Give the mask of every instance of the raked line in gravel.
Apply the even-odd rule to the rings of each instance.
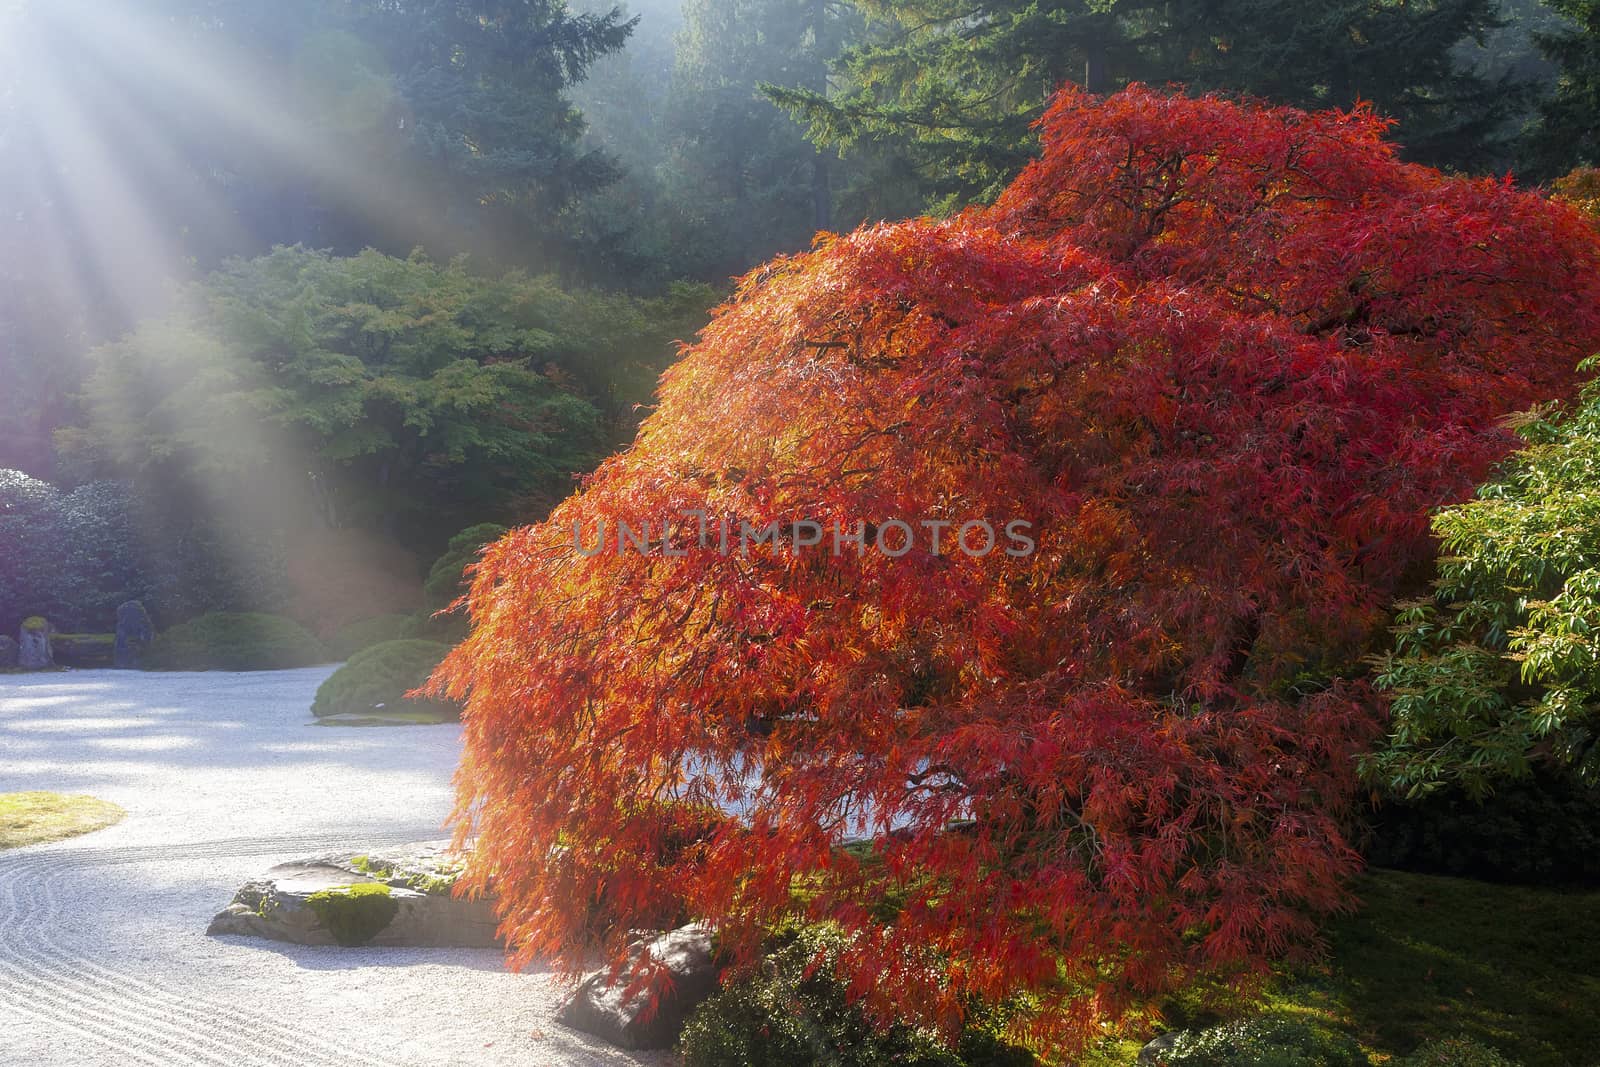
[[[308,705],[332,667],[280,672],[155,674],[103,671],[0,676],[0,793],[33,789],[94,795],[124,806],[129,816],[113,828],[55,844],[0,852],[0,1067],[339,1065],[361,1060],[393,1067],[579,1067],[668,1062],[611,1049],[552,1021],[564,989],[547,973],[510,974],[496,951],[447,949],[340,949],[204,936],[206,924],[243,882],[287,858],[440,838],[461,738],[458,727],[326,728],[312,725]]]

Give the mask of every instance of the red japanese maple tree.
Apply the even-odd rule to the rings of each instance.
[[[1395,591],[1426,568],[1428,510],[1464,497],[1513,443],[1504,416],[1573,389],[1577,361],[1600,348],[1600,246],[1574,211],[1501,181],[1455,178],[1399,161],[1371,112],[1312,114],[1133,88],[1106,99],[1066,90],[1042,122],[1044,153],[991,208],[864,229],[754,271],[662,382],[660,403],[628,451],[611,459],[545,523],[516,531],[487,550],[468,597],[475,627],[435,680],[467,703],[458,829],[478,836],[468,884],[496,890],[517,962],[550,957],[577,967],[597,947],[620,959],[631,930],[702,917],[745,959],[779,918],[832,919],[856,935],[840,967],[871,1006],[922,1022],[949,1023],[969,1003],[1029,992],[1034,1038],[1071,1043],[1117,1011],[1205,970],[1245,973],[1313,941],[1317,918],[1346,901],[1354,755],[1371,740],[1382,711],[1353,667],[1384,625]],[[1029,523],[985,554],[982,523]],[[776,523],[778,544],[741,538]],[[838,847],[857,834],[877,842],[866,852]]]

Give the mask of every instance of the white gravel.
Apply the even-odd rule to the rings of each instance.
[[[510,974],[495,950],[307,948],[247,938],[207,938],[204,927],[239,885],[275,863],[313,853],[437,838],[451,802],[450,778],[461,746],[457,727],[328,728],[311,725],[310,698],[332,667],[265,673],[147,674],[106,670],[0,677],[0,792],[39,789],[92,794],[127,808],[128,818],[111,829],[50,845],[0,852],[0,1065],[294,1065],[554,1065],[665,1064],[670,1058],[626,1054],[559,1026],[551,1015],[564,990],[547,973]]]

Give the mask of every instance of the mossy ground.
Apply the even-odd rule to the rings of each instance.
[[[1498,885],[1465,879],[1377,870],[1363,876],[1356,888],[1361,908],[1330,925],[1328,961],[1318,967],[1281,974],[1252,1006],[1353,1035],[1379,1064],[1409,1053],[1428,1041],[1464,1036],[1499,1050],[1526,1067],[1594,1064],[1600,1036],[1600,891],[1571,891]],[[1198,1005],[1206,998],[1196,994],[1174,999],[1163,1028],[1209,1025],[1212,1021]],[[1087,1067],[1132,1064],[1141,1042],[1128,1040],[1105,1044],[1082,1062]]]
[[[0,794],[0,850],[48,842],[91,832],[115,824],[127,814],[120,806],[90,796],[35,791]]]

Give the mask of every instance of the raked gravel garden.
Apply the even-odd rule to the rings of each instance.
[[[90,794],[126,808],[127,818],[107,829],[57,843],[0,851],[0,1064],[34,1067],[143,1064],[232,1066],[373,1063],[392,1065],[582,1065],[664,1063],[667,1057],[624,1053],[552,1021],[565,987],[545,972],[510,973],[494,949],[313,947],[205,934],[208,921],[241,885],[274,864],[310,854],[439,838],[451,803],[450,779],[460,754],[460,728],[454,725],[361,728],[319,728],[306,709],[332,666],[272,672],[158,674],[88,670],[4,678],[0,688],[0,792],[35,790]]]

